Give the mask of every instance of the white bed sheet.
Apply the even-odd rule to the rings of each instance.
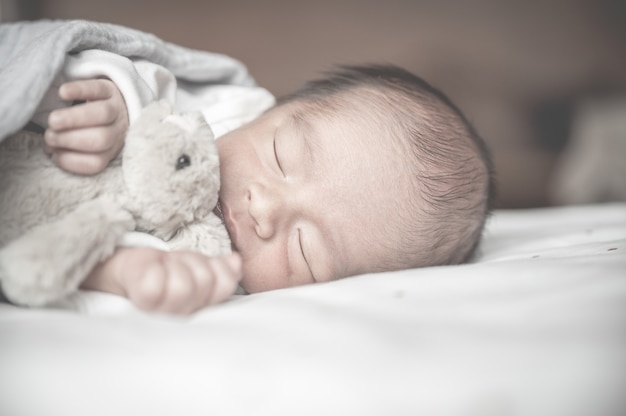
[[[31,310],[0,304],[0,416],[71,415],[467,415],[597,416],[626,414],[626,203],[498,212],[491,218],[480,258],[473,264],[367,275],[330,283],[243,296],[185,319],[143,314],[119,297],[83,291],[59,309]]]

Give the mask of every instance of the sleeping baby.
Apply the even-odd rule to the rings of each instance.
[[[190,313],[229,296],[233,280],[249,293],[329,281],[365,273],[461,263],[470,259],[477,248],[494,195],[492,165],[486,146],[456,106],[443,94],[418,77],[396,66],[342,66],[304,85],[253,120],[221,136],[217,142],[220,159],[221,187],[217,212],[223,219],[231,238],[234,254],[213,259],[191,251],[165,251],[150,247],[119,247],[112,257],[97,267],[81,287],[126,296],[141,309],[169,313]],[[61,100],[81,103],[50,112],[44,137],[52,158],[62,169],[79,174],[97,174],[120,151],[128,124],[128,106],[116,84],[106,78],[67,82],[58,89]]]

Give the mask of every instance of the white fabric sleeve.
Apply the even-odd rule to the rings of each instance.
[[[232,85],[179,85],[177,92],[177,108],[181,111],[201,111],[214,134],[217,138],[253,120],[275,104],[275,97],[267,90],[261,87],[240,86]]]
[[[65,82],[81,79],[107,78],[114,82],[122,94],[127,108],[130,123],[136,119],[144,106],[155,100],[166,99],[173,103],[176,98],[176,78],[167,70],[161,66],[144,60],[131,61],[130,59],[117,54],[101,50],[91,49],[67,56],[64,66],[51,85],[32,119],[35,123],[47,129],[47,121],[49,113],[55,109],[70,106],[70,102],[63,101],[58,96],[58,88]]]
[[[122,240],[118,245],[122,247],[148,247],[158,249],[164,251],[170,251],[170,248],[167,243],[159,238],[154,236],[147,233],[142,232],[132,231],[133,232],[128,232],[123,236]]]

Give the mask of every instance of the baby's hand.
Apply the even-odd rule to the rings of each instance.
[[[59,167],[70,172],[88,175],[97,173],[103,170],[113,158],[117,156],[123,146],[129,123],[126,105],[121,93],[113,82],[107,79],[91,79],[68,82],[62,85],[59,90],[59,95],[61,99],[69,101],[85,101],[73,106],[56,110],[51,113],[48,120],[48,128],[44,134],[47,152],[52,155],[52,159]]]
[[[115,293],[128,297],[139,308],[148,311],[178,314],[189,314],[210,305],[222,302],[231,296],[235,291],[242,275],[241,260],[237,253],[221,257],[208,257],[196,252],[186,251],[175,251],[169,252],[148,248],[122,248],[117,251],[114,256],[97,268],[81,287]]]

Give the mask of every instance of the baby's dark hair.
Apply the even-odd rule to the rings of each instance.
[[[471,259],[478,247],[486,220],[494,205],[495,191],[493,164],[486,144],[459,109],[448,97],[419,77],[401,68],[390,65],[368,65],[364,66],[342,66],[326,73],[324,77],[307,83],[294,93],[280,100],[278,105],[296,102],[314,105],[317,110],[331,111],[346,105],[353,98],[366,100],[376,117],[392,126],[387,131],[402,144],[404,152],[412,156],[408,174],[418,197],[412,199],[409,204],[400,238],[399,256],[383,265],[381,269],[391,270],[412,267],[462,263]]]

